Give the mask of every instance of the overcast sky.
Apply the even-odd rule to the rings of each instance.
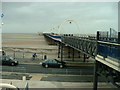
[[[31,33],[44,32],[51,31],[63,33],[79,33],[94,34],[98,31],[96,30],[105,31],[106,31],[112,28],[118,31],[118,3],[116,2],[65,2],[41,2],[4,2],[3,5],[3,12],[5,16],[4,15],[3,22],[4,22],[3,29],[3,33]],[[69,23],[68,20],[73,20],[72,23]]]

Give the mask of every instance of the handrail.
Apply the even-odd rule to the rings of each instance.
[[[116,43],[107,42],[103,41],[96,41],[99,43],[109,44],[113,45],[120,46],[120,44]]]

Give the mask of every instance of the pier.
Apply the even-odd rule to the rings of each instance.
[[[93,85],[94,90],[97,90],[98,78],[101,77],[105,77],[107,82],[110,82],[118,88],[120,88],[120,77],[119,79],[120,73],[120,32],[118,32],[116,36],[113,36],[111,33],[109,37],[108,34],[108,32],[104,32],[98,31],[95,37],[93,36],[79,37],[81,36],[75,36],[72,34],[65,34],[57,35],[57,36],[53,34],[47,33],[45,33],[43,34],[48,41],[52,44],[54,44],[58,45],[58,58],[60,58],[62,62],[63,60],[65,55],[63,53],[65,49],[62,48],[68,48],[67,53],[68,59],[72,53],[72,61],[74,61],[75,55],[76,53],[74,52],[75,50],[78,51],[79,55],[81,53],[83,53],[84,57],[84,62],[88,56],[94,59],[95,60],[94,65],[94,87]],[[69,50],[72,49],[71,51]],[[110,29],[111,31],[111,28]]]

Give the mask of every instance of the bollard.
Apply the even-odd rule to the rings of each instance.
[[[47,58],[47,55],[44,55],[44,60],[48,59]]]
[[[27,84],[26,82],[25,89],[23,90],[29,90],[28,82]]]
[[[23,81],[26,81],[26,76],[23,76]]]

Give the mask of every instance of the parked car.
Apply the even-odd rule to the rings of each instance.
[[[65,67],[65,62],[62,62],[55,59],[48,59],[50,60],[46,60],[40,63],[42,66],[47,68],[50,67],[58,67],[62,68]]]
[[[1,56],[0,59],[0,64],[5,65],[12,65],[13,66],[18,65],[18,61],[14,60],[12,57],[8,56]]]

